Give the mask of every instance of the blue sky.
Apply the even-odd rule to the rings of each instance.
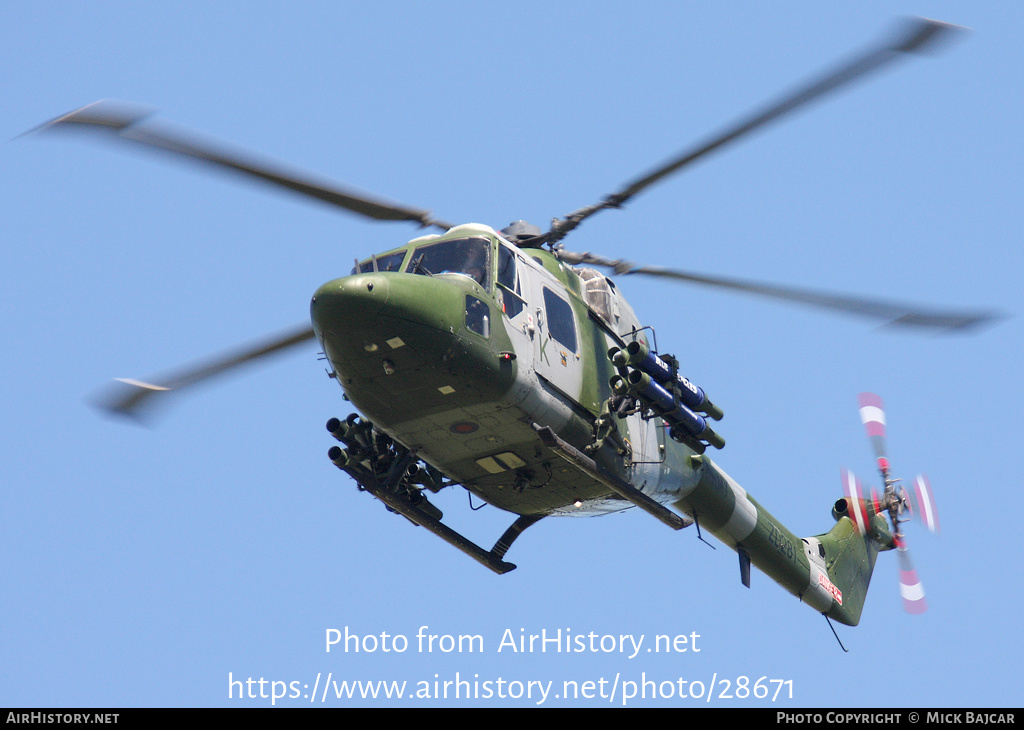
[[[194,3],[4,3],[0,18],[0,176],[0,340],[3,344],[0,704],[27,706],[268,706],[270,698],[229,699],[229,678],[275,681],[300,695],[277,705],[531,706],[534,696],[310,702],[316,679],[405,681],[410,690],[460,678],[512,695],[529,682],[553,683],[547,706],[618,706],[629,681],[716,683],[713,699],[630,699],[632,706],[1011,706],[1020,704],[1018,517],[1020,499],[1022,251],[1024,10],[1009,2],[714,3]],[[566,247],[709,273],[941,305],[1000,309],[1012,317],[977,335],[955,338],[881,331],[852,319],[721,293],[626,278],[618,282],[666,352],[724,409],[722,467],[799,536],[826,531],[843,465],[872,482],[873,458],[857,414],[857,393],[870,389],[886,399],[892,466],[905,480],[927,471],[938,500],[943,534],[909,528],[911,551],[931,604],[924,617],[901,613],[894,555],[882,555],[859,628],[836,628],[849,653],[842,653],[823,619],[755,570],[750,590],[740,586],[735,553],[635,511],[597,519],[544,520],[524,535],[507,556],[520,567],[501,578],[374,503],[327,460],[326,419],[350,412],[312,346],[183,397],[152,430],[104,418],[87,401],[113,377],[144,377],[306,320],[311,293],[361,257],[397,246],[418,233],[406,224],[379,224],[158,157],[79,138],[12,138],[48,119],[103,97],[148,104],[173,121],[450,220],[501,225],[520,218],[540,224],[594,201],[783,90],[882,36],[898,14],[934,17],[973,29],[939,56],[916,59],[715,155],[574,232]],[[498,652],[502,636],[559,631],[577,635],[700,635],[688,652]],[[456,528],[488,546],[512,519],[492,508],[470,512],[464,492],[439,501]],[[326,633],[347,628],[352,634],[405,636],[407,651],[325,651]],[[480,635],[483,652],[419,651],[415,636],[423,625],[435,636]],[[774,703],[735,696],[738,677],[791,680]],[[556,697],[566,681],[591,682],[593,699]],[[619,690],[610,702],[597,683],[617,679]]]

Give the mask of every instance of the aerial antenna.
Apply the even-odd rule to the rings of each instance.
[[[848,653],[848,649],[846,649],[839,637],[831,621],[826,613],[822,613],[826,620],[835,638],[844,652]]]
[[[696,526],[698,539],[713,549],[717,548],[712,544],[703,538],[702,533],[700,527],[698,514],[695,509],[693,517],[694,523]]]

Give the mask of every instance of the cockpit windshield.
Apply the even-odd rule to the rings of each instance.
[[[468,276],[486,289],[490,289],[490,260],[491,242],[484,238],[465,238],[424,245],[414,250],[407,268],[407,273],[426,275],[446,274],[451,273]]]

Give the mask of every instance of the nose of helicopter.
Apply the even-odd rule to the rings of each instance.
[[[332,280],[322,285],[314,294],[311,304],[311,318],[318,336],[338,322],[367,322],[373,320],[379,313],[387,301],[390,289],[388,277],[377,274],[362,274]]]
[[[327,282],[316,291],[311,304],[312,324],[335,374],[352,402],[374,420],[386,423],[417,416],[418,412],[447,407],[467,399],[479,400],[492,390],[506,388],[514,366],[501,362],[488,324],[481,333],[466,328],[467,302],[496,313],[473,282],[418,275],[384,272],[357,274]]]
[[[340,337],[348,344],[356,344],[366,352],[378,352],[371,345],[386,346],[394,350],[401,348],[396,339],[418,326],[453,334],[461,327],[464,308],[462,291],[448,283],[423,276],[388,273],[365,273],[336,279],[322,285],[314,295],[311,304],[311,317],[318,336],[332,341]]]

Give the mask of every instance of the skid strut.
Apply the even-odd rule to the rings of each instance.
[[[653,516],[673,529],[678,530],[689,526],[693,521],[669,510],[636,488],[605,469],[588,456],[555,434],[551,428],[533,424],[533,428],[537,432],[545,446],[617,494]]]

